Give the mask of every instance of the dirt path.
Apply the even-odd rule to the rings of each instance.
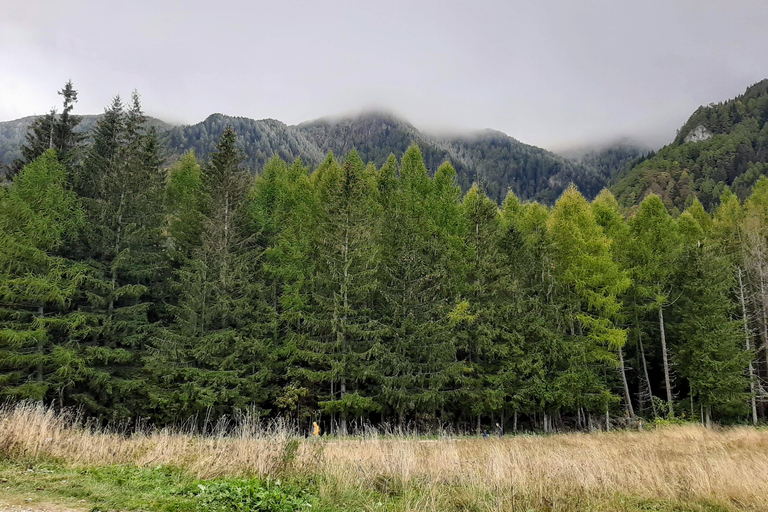
[[[51,504],[31,504],[29,505],[0,505],[0,512],[81,512],[85,509],[78,510],[69,508],[65,508]]]
[[[50,503],[29,503],[14,501],[4,499],[0,501],[0,512],[82,512],[87,509],[76,509],[65,507]]]

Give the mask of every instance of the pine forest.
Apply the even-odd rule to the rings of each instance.
[[[81,118],[71,113],[78,96],[70,81],[61,92],[64,109],[37,119],[28,132],[11,180],[0,188],[0,400],[30,400],[76,408],[104,423],[140,420],[156,424],[209,423],[247,413],[266,418],[285,418],[307,432],[315,421],[327,432],[345,435],[371,424],[475,432],[501,425],[505,431],[556,431],[636,425],[641,419],[729,424],[765,422],[768,372],[768,182],[746,156],[735,164],[756,175],[733,188],[709,183],[718,171],[708,166],[690,194],[646,193],[622,185],[619,200],[606,188],[594,197],[570,184],[550,205],[509,194],[499,199],[497,187],[481,181],[462,187],[449,160],[432,165],[415,143],[402,154],[369,162],[353,149],[323,155],[316,163],[271,156],[256,175],[246,166],[235,129],[225,128],[213,151],[199,158],[192,149],[168,162],[157,130],[145,117],[137,93],[126,102],[117,97],[90,131],[77,130]],[[632,177],[679,150],[671,147],[639,164]],[[684,145],[704,152],[726,136]],[[755,100],[733,111],[740,119]]]

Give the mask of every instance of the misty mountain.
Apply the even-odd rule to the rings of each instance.
[[[276,154],[288,162],[300,157],[311,169],[318,165],[330,151],[340,156],[355,148],[363,160],[381,166],[391,153],[400,158],[411,144],[418,143],[428,167],[432,173],[445,161],[450,161],[456,170],[458,183],[465,191],[476,181],[482,184],[490,197],[501,204],[510,189],[522,199],[535,199],[551,205],[571,182],[575,183],[586,197],[594,197],[609,181],[627,156],[613,147],[577,160],[569,159],[537,147],[525,144],[501,132],[488,130],[466,135],[436,136],[420,131],[406,121],[387,113],[370,112],[356,116],[341,118],[326,118],[291,126],[272,119],[259,120],[215,114],[196,124],[177,127],[150,117],[151,124],[157,128],[169,162],[192,149],[201,161],[207,160],[228,124],[234,128],[245,165],[257,172]],[[0,124],[0,162],[9,163],[20,156],[19,147],[34,117],[28,117]],[[95,126],[100,116],[84,116],[79,130],[86,131]]]
[[[605,144],[584,146],[556,152],[569,159],[595,169],[602,174],[608,176],[613,182],[619,175],[624,174],[637,164],[639,159],[651,152],[651,147],[628,138],[622,138]]]
[[[671,211],[681,211],[697,197],[707,209],[715,208],[723,192],[729,188],[743,200],[760,176],[768,174],[768,78],[746,89],[745,93],[728,101],[699,107],[679,130],[673,142],[658,151],[640,159],[632,168],[620,173],[611,189],[621,204],[628,206],[639,203],[649,193],[657,193]]]
[[[290,126],[275,120],[259,120],[215,114],[195,125],[175,127],[165,133],[163,139],[170,153],[178,155],[192,148],[202,160],[207,159],[227,125],[232,125],[238,136],[238,147],[243,151],[246,165],[257,171],[275,154],[288,161],[299,158],[312,167],[320,163],[329,151],[339,156],[353,149],[357,150],[363,160],[381,166],[391,153],[400,158],[411,143],[419,144],[428,168],[433,172],[448,159],[456,169],[458,184],[466,191],[475,180],[482,183],[489,196],[501,203],[509,190],[513,190],[519,197],[552,203],[571,182],[575,183],[586,196],[593,197],[607,184],[608,176],[587,165],[569,160],[540,148],[522,143],[500,132],[489,130],[465,136],[434,136],[420,131],[406,121],[387,113],[371,112],[352,117],[336,119],[327,118]]]

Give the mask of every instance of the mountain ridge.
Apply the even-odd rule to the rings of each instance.
[[[392,153],[399,158],[411,144],[419,144],[428,169],[433,173],[444,161],[450,161],[457,172],[457,182],[465,192],[475,182],[480,182],[490,197],[501,204],[510,190],[520,198],[538,200],[551,205],[571,182],[575,183],[586,197],[594,197],[608,182],[612,171],[606,172],[590,164],[569,159],[539,147],[526,144],[498,130],[486,129],[457,134],[432,134],[418,129],[405,119],[385,110],[370,110],[350,116],[329,116],[292,125],[276,119],[256,119],[213,112],[202,121],[188,125],[173,125],[156,118],[148,117],[150,125],[156,128],[166,149],[168,163],[191,149],[203,161],[210,156],[226,126],[231,125],[238,136],[237,144],[243,155],[245,165],[257,173],[275,154],[288,162],[300,157],[311,169],[320,164],[330,151],[339,156],[355,148],[363,160],[381,166]],[[37,116],[28,116],[20,119],[0,123],[0,163],[9,163],[20,156],[19,147],[24,140],[26,129]],[[84,115],[78,131],[85,132],[94,127],[101,115]]]

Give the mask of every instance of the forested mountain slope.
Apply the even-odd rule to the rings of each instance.
[[[624,175],[642,159],[651,153],[652,149],[646,145],[628,138],[623,138],[607,144],[579,148],[557,153],[563,156],[588,167],[596,169],[599,173],[608,177],[610,182],[615,182],[617,177]]]
[[[270,158],[276,155],[287,161],[299,158],[312,169],[316,168],[330,151],[339,156],[355,148],[364,161],[382,166],[391,153],[400,158],[412,143],[420,144],[428,169],[437,169],[444,161],[450,161],[457,170],[457,181],[464,192],[476,181],[481,182],[490,197],[500,204],[510,189],[522,199],[536,199],[551,205],[571,182],[575,183],[586,197],[594,197],[607,183],[611,173],[585,162],[576,162],[537,147],[525,144],[501,132],[488,130],[469,135],[446,137],[433,136],[420,131],[407,122],[390,114],[373,112],[340,119],[322,119],[292,126],[271,119],[259,120],[215,114],[194,125],[176,127],[155,119],[149,119],[160,135],[166,160],[170,163],[192,148],[201,159],[208,159],[227,126],[231,125],[237,135],[237,144],[244,157],[244,165],[258,173]],[[0,124],[0,163],[10,163],[20,156],[19,148],[27,128],[35,118],[28,117]],[[90,131],[101,116],[85,116],[78,130]]]
[[[264,165],[272,156],[277,155],[289,162],[299,157],[313,168],[323,160],[325,153],[313,142],[298,130],[279,121],[271,119],[258,120],[242,117],[227,116],[222,114],[213,114],[201,122],[193,125],[176,127],[165,133],[162,138],[169,154],[180,155],[192,148],[198,157],[205,159],[211,154],[227,126],[231,126],[238,137],[237,145],[244,158],[244,164],[253,170],[260,171]]]
[[[681,211],[697,197],[707,209],[715,208],[724,190],[729,187],[743,200],[759,177],[768,173],[768,78],[748,88],[744,94],[728,101],[698,108],[680,129],[674,141],[655,154],[639,163],[617,182],[612,189],[620,203],[626,206],[638,203],[649,193],[656,193],[661,197],[668,209]]]
[[[171,129],[163,138],[170,153],[180,154],[192,148],[203,159],[212,151],[227,125],[232,125],[238,137],[238,147],[244,152],[247,166],[259,171],[271,156],[277,155],[288,161],[299,157],[313,169],[330,151],[339,156],[355,148],[363,160],[382,166],[391,153],[400,158],[412,143],[420,144],[428,169],[436,169],[447,159],[456,167],[458,183],[465,192],[476,181],[481,181],[491,198],[500,203],[510,189],[524,199],[535,198],[551,204],[572,181],[586,196],[593,197],[606,185],[607,179],[590,166],[573,162],[540,148],[524,144],[500,132],[489,130],[467,136],[437,137],[421,132],[405,121],[389,114],[376,112],[342,119],[322,119],[292,126],[273,120],[256,121],[251,119],[214,114],[199,124]]]

